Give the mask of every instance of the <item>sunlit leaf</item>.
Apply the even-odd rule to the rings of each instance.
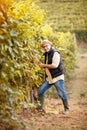
[[[6,38],[2,35],[0,35],[0,39],[3,40]]]
[[[12,37],[17,37],[19,33],[13,30],[12,31],[11,29],[10,34]]]

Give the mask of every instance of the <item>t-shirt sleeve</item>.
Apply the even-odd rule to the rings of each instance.
[[[58,67],[60,60],[60,54],[57,52],[55,52],[53,56],[52,62],[52,66],[53,65],[56,67]]]

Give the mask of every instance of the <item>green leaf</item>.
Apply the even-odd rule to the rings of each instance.
[[[12,49],[9,45],[8,49],[9,53],[12,53]]]

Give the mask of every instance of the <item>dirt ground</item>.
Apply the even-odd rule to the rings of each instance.
[[[75,69],[74,75],[68,86],[67,95],[68,93],[69,102],[70,112],[68,115],[64,115],[63,112],[63,107],[62,103],[60,99],[56,99],[50,98],[52,99],[46,99],[45,102],[45,107],[46,113],[28,113],[28,112],[26,109],[21,117],[21,118],[24,122],[26,126],[27,127],[20,130],[87,130],[87,49],[84,50],[86,51],[80,52],[77,55],[78,61],[76,67],[76,71]]]

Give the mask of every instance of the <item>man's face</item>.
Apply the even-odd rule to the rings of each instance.
[[[44,52],[48,52],[50,50],[51,46],[49,43],[45,43],[47,44],[44,44],[43,49],[46,51]]]

